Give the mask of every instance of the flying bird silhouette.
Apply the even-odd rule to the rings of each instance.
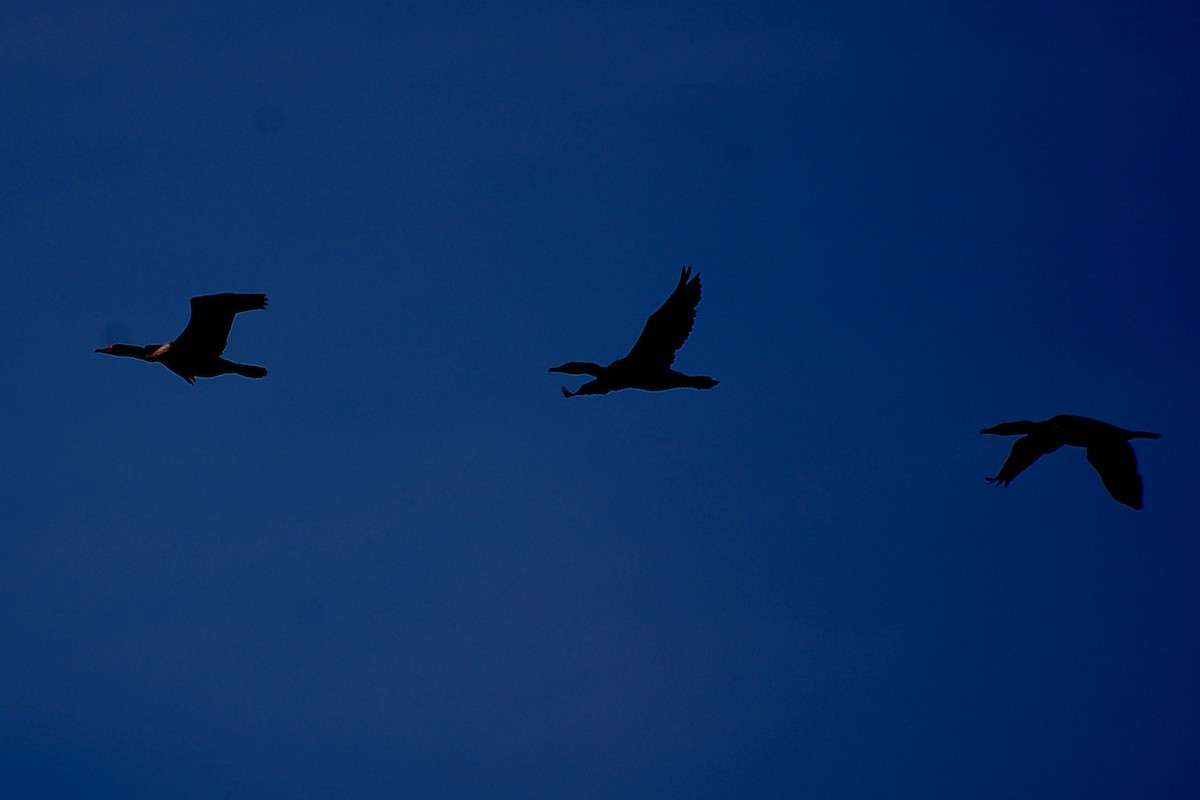
[[[190,300],[191,314],[188,324],[175,340],[167,344],[141,345],[113,344],[94,352],[161,363],[190,384],[194,385],[196,377],[214,377],[219,375],[233,373],[250,378],[261,378],[267,376],[267,370],[260,366],[240,364],[222,358],[236,313],[267,308],[268,299],[264,294],[225,293],[194,297]]]
[[[684,266],[675,289],[662,306],[650,316],[640,336],[628,354],[605,367],[592,362],[570,362],[551,368],[550,372],[590,375],[594,378],[572,393],[562,386],[563,397],[605,394],[612,391],[629,388],[653,391],[682,388],[710,389],[720,382],[708,376],[688,376],[671,369],[676,351],[682,347],[692,330],[701,293],[699,274],[692,278],[690,267]]]
[[[1024,434],[1014,444],[1007,459],[996,476],[987,478],[993,485],[1006,487],[1022,472],[1043,455],[1051,453],[1064,445],[1086,448],[1086,458],[1100,476],[1106,488],[1115,500],[1138,510],[1142,509],[1143,483],[1137,469],[1136,455],[1128,440],[1136,438],[1157,439],[1162,437],[1158,433],[1126,430],[1098,420],[1072,415],[1058,415],[1042,422],[1020,421],[1003,423],[980,430],[981,434],[1010,435]]]

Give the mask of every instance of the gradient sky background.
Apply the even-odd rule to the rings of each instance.
[[[11,0],[0,5],[0,308],[4,547],[0,567],[0,776],[6,797],[853,798],[1191,798],[1200,795],[1200,502],[1197,491],[1200,306],[1200,17],[1191,4],[600,3],[570,4],[53,3]],[[562,399],[550,365],[623,356],[686,263],[703,275],[704,301],[677,368],[721,379],[717,389]],[[978,436],[982,426],[1069,412],[1165,434],[1137,444],[1147,508],[1138,513],[1111,500],[1077,448],[1049,456],[1004,491],[988,487],[1012,440]],[[165,342],[182,330],[193,294],[265,291],[271,308],[239,317],[227,355],[272,370],[263,382],[226,377],[189,386],[162,367],[92,353],[110,341]]]

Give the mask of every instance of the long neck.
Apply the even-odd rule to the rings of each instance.
[[[158,345],[142,346],[123,344],[114,344],[107,347],[96,350],[96,352],[118,356],[136,358],[144,361],[150,353],[159,346]]]
[[[595,377],[600,377],[606,368],[592,362],[569,362],[550,369],[551,372],[557,372],[569,374],[586,374]]]
[[[1155,439],[1161,438],[1161,434],[1145,431],[1131,431],[1109,423],[1089,418],[1070,415],[1060,415],[1048,421],[1052,423],[1056,422],[1060,425],[1084,435],[1088,435],[1105,437],[1118,436],[1127,440],[1136,438]]]
[[[1000,435],[1013,435],[1033,433],[1037,428],[1039,424],[1032,421],[1025,420],[1023,421],[1018,421],[1002,423],[988,428],[982,429],[981,433]]]

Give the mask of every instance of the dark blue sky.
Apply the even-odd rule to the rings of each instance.
[[[9,797],[655,797],[1188,798],[1200,795],[1200,509],[1196,489],[1200,272],[1200,16],[1187,4],[700,4],[229,4],[17,2],[0,4],[0,308],[4,547],[0,568],[0,783]],[[549,365],[622,356],[686,264],[702,274],[705,300],[677,368],[722,380],[715,390],[563,399]],[[1048,456],[1005,491],[988,487],[1011,442],[977,435],[980,426],[1068,412],[1165,434],[1136,444],[1147,493],[1142,513],[1114,503],[1077,448]],[[224,377],[190,387],[162,367],[94,355],[114,335],[139,344],[171,339],[186,323],[189,296],[222,291],[267,292],[271,308],[240,317],[227,355],[272,370],[263,382]]]

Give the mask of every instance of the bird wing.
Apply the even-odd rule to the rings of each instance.
[[[685,343],[693,328],[697,306],[701,298],[701,288],[699,276],[692,277],[690,267],[683,267],[678,285],[660,308],[649,317],[643,331],[625,359],[648,366],[666,369],[673,364],[676,351]]]
[[[1142,509],[1143,484],[1137,469],[1136,455],[1131,445],[1126,441],[1119,439],[1107,439],[1099,443],[1090,445],[1086,449],[1087,459],[1100,476],[1106,488],[1115,500],[1136,509]]]
[[[996,476],[986,479],[995,484],[1006,486],[1018,475],[1030,466],[1043,455],[1051,453],[1058,449],[1062,444],[1034,435],[1025,435],[1014,443],[1009,455]]]
[[[264,309],[267,305],[267,297],[263,294],[225,293],[194,297],[190,300],[191,314],[188,324],[172,345],[198,356],[217,357],[224,352],[235,315],[243,311]]]

